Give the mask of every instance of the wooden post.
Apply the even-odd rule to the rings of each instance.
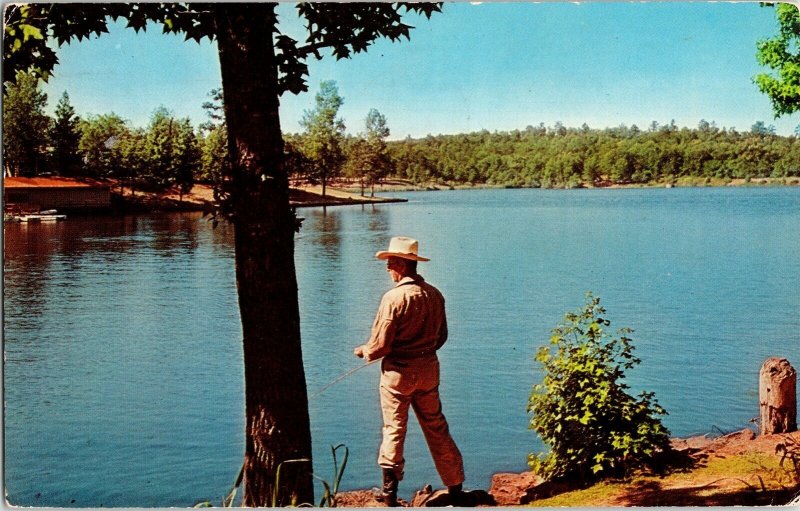
[[[797,412],[796,389],[797,377],[796,372],[787,359],[773,357],[766,359],[761,368],[759,382],[760,419],[760,434],[764,435],[768,434],[792,432],[797,430]]]

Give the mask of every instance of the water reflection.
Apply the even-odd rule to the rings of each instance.
[[[340,298],[339,289],[344,278],[341,249],[342,241],[340,233],[342,228],[341,211],[320,209],[314,209],[306,213],[306,225],[301,232],[308,248],[304,252],[307,257],[304,263],[298,264],[298,279],[298,287],[313,294],[315,320],[326,322],[338,322],[344,312],[343,307],[344,302]],[[312,278],[304,278],[312,275]]]
[[[177,216],[168,216],[164,221],[160,220],[151,227],[153,234],[153,238],[150,247],[161,255],[162,258],[172,258],[176,251],[181,251],[191,255],[198,246],[198,237],[199,219],[195,217],[189,217],[182,215]]]
[[[56,224],[5,224],[4,309],[6,484],[8,499],[17,505],[101,507],[106,506],[185,506],[198,499],[214,500],[224,492],[240,463],[243,442],[241,334],[234,281],[232,231],[224,222],[215,229],[196,213],[118,217],[71,218]],[[159,483],[166,471],[175,475],[171,483]]]
[[[216,225],[212,224],[214,219],[210,216],[203,216],[200,220],[200,224],[206,226],[207,230],[210,234],[210,241],[216,255],[223,256],[232,256],[234,245],[234,230],[233,225],[229,223],[226,219],[220,218]],[[212,229],[207,229],[209,226]]]
[[[325,209],[316,209],[309,212],[307,216],[308,230],[313,233],[309,239],[313,245],[318,246],[321,250],[321,255],[327,257],[334,259],[339,259],[341,239],[339,233],[341,226],[341,211],[328,211]]]
[[[378,237],[384,237],[388,235],[389,231],[389,224],[386,206],[382,207],[377,205],[371,204],[373,205],[363,205],[362,210],[366,215],[367,223],[366,227],[369,232],[374,234]]]
[[[43,274],[51,260],[53,240],[57,238],[60,223],[33,225],[4,223],[4,258],[3,291],[6,317],[14,311],[8,307],[10,293],[14,293],[21,308],[27,311],[26,317],[20,318],[28,328],[36,326],[36,317],[41,315],[40,303],[43,294],[42,290],[46,282]]]
[[[114,216],[85,218],[76,217],[64,222],[31,224],[25,223],[4,223],[4,252],[6,264],[20,260],[45,263],[55,254],[78,258],[88,252],[99,253],[107,255],[124,253],[134,248],[141,249],[143,243],[147,247],[160,252],[167,257],[173,256],[175,250],[195,250],[198,246],[200,236],[209,234],[212,242],[228,246],[232,243],[230,226],[225,222],[221,222],[216,230],[204,225],[207,221],[195,213],[152,216]]]

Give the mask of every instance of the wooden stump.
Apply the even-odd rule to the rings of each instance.
[[[796,371],[786,359],[774,357],[768,359],[764,362],[760,371],[759,386],[760,416],[760,434],[764,435],[769,434],[797,431],[797,412],[796,389],[797,378]]]

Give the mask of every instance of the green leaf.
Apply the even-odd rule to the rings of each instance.
[[[19,26],[23,33],[25,41],[32,39],[43,40],[44,38],[40,29],[34,26],[27,24],[20,24]]]

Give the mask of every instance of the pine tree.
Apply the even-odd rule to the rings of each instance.
[[[181,202],[184,194],[190,192],[194,184],[195,173],[199,173],[201,162],[201,153],[197,138],[189,119],[185,118],[177,123],[176,143],[174,147],[175,170],[172,180],[174,184],[178,186]]]
[[[65,90],[55,109],[55,121],[51,130],[50,137],[53,148],[51,167],[54,172],[63,176],[72,176],[79,175],[81,170],[81,161],[78,151],[80,136],[78,127],[79,119],[76,115],[73,107],[70,103],[68,94]]]

